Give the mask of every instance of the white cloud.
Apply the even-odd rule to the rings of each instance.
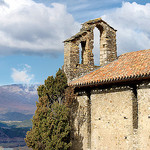
[[[150,3],[145,4],[147,5],[142,5],[138,4],[135,2],[131,3],[127,2],[124,2],[121,8],[118,8],[112,12],[101,17],[106,21],[110,24],[110,25],[116,29],[117,29],[117,36],[118,50],[119,54],[121,54],[127,52],[145,49],[149,49],[150,47]]]
[[[59,52],[63,52],[63,40],[64,40],[72,35],[79,30],[79,23],[75,22],[73,16],[67,12],[65,5],[57,3],[52,3],[49,8],[43,4],[37,3],[31,0],[3,0],[0,4],[0,55],[5,55],[17,53],[30,54],[48,54],[46,53],[54,54]]]
[[[34,75],[29,73],[29,72],[31,68],[31,66],[27,65],[26,63],[23,67],[23,69],[20,69],[12,68],[12,72],[11,76],[14,82],[15,83],[30,84],[30,82],[34,79]]]

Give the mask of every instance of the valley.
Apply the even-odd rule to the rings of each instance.
[[[18,148],[19,146],[19,149],[28,149],[24,140],[25,136],[26,136],[26,132],[30,130],[32,126],[32,122],[31,120],[35,111],[36,107],[36,101],[38,101],[37,89],[38,85],[34,85],[28,86],[27,85],[15,84],[16,85],[12,85],[0,86],[0,112],[0,148],[13,148],[14,150]]]

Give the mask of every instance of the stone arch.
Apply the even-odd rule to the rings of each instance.
[[[92,54],[94,38],[93,31],[96,26],[100,32],[100,66],[102,66],[116,59],[117,58],[116,45],[116,30],[114,29],[110,26],[104,21],[100,18],[92,20],[85,22],[86,23],[82,24],[82,27],[78,33],[70,38],[64,41],[64,70],[68,78],[68,82],[69,81],[84,74],[97,68],[98,67],[94,65],[93,52]],[[81,44],[82,50],[81,58],[82,60],[81,64],[79,64],[79,44]]]
[[[84,23],[82,28],[87,29],[88,29],[89,32],[91,32],[91,37],[93,41],[94,34],[93,36],[93,31],[95,27],[100,31],[100,66],[102,66],[112,61],[117,58],[116,43],[116,30],[114,29],[110,26],[104,21],[103,20],[98,18],[99,19],[91,20],[89,21]],[[93,45],[93,42],[90,44]]]

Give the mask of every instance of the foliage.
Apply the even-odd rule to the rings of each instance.
[[[56,75],[55,79],[53,76],[49,76],[47,79],[46,81],[45,79],[45,83],[44,85],[40,85],[37,90],[38,90],[38,92],[39,98],[45,96],[47,96],[49,100],[50,104],[51,104],[55,101],[63,101],[64,97],[64,91],[67,86],[67,79],[64,72],[63,72],[60,68],[56,74]]]
[[[62,104],[62,102],[64,99],[64,91],[67,85],[67,80],[65,76],[65,75],[61,69],[58,69],[60,70],[56,73],[56,77],[51,76],[46,79],[44,85],[39,86],[38,91],[39,98],[39,102],[37,102],[37,108],[34,116],[32,122],[33,122],[33,126],[31,130],[27,132],[27,135],[25,139],[27,146],[35,150],[67,150],[71,145],[69,138],[71,128],[70,128],[68,116],[69,116],[69,108]]]

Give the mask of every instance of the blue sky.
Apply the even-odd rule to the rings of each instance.
[[[80,27],[80,24],[91,19],[102,17],[102,18],[117,30],[117,35],[118,55],[127,52],[150,48],[150,0],[135,0],[137,1],[127,0],[123,1],[117,0],[104,0],[106,1],[98,0],[49,0],[0,0],[0,71],[1,69],[0,78],[0,85],[13,84],[17,84],[21,83],[26,84],[31,84],[38,83],[43,84],[46,78],[51,75],[55,75],[59,67],[63,66],[63,41],[79,31]],[[95,45],[94,55],[95,53],[95,63],[97,63],[99,54],[98,45]],[[100,33],[94,31],[96,37]]]

